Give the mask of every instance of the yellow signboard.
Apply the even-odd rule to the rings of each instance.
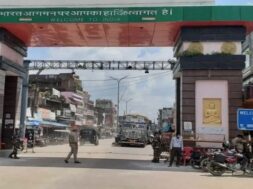
[[[204,98],[203,101],[203,124],[210,124],[221,125],[222,121],[221,114],[221,99],[219,98]]]

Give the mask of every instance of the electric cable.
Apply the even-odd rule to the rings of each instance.
[[[122,84],[119,86],[124,87],[131,86],[135,84],[140,84],[147,81],[148,80],[149,80],[161,77],[162,76],[166,76],[164,75],[160,75],[152,78],[148,78],[144,80],[134,81],[131,82],[130,80],[130,82],[122,81]],[[109,87],[103,88],[89,89],[89,87],[86,88],[88,92],[98,92],[111,90],[119,88],[117,86],[115,87]],[[112,86],[114,85],[109,85]]]
[[[126,82],[129,84],[134,83],[139,83],[141,81],[146,81],[150,79],[155,77],[155,78],[159,76],[159,77],[161,76],[165,76],[163,75],[169,73],[167,72],[163,72],[155,75],[153,75],[147,78],[143,78],[133,77],[131,78],[137,78],[127,82],[127,81],[127,77],[123,82],[122,80],[122,83],[126,83]],[[103,89],[113,89],[118,87],[112,87],[116,85],[115,84],[111,84],[113,83],[109,84],[103,84],[103,86],[99,88],[96,86],[94,86],[95,90],[98,89],[102,90]],[[89,88],[89,90],[92,90],[91,87],[93,88],[93,86],[85,85],[84,84],[84,88]],[[124,86],[124,84],[123,84],[120,86]],[[111,80],[114,81],[116,80]],[[125,86],[126,85],[128,84],[125,84]]]

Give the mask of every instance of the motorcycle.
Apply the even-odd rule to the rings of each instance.
[[[214,150],[207,152],[203,158],[202,160],[201,158],[200,167],[202,170],[202,171],[207,172],[208,172],[208,168],[207,167],[209,164],[214,158],[215,154],[220,153],[220,150]]]
[[[220,152],[215,149],[210,149],[207,151],[208,150],[203,150],[202,148],[202,150],[197,148],[196,150],[195,148],[192,154],[190,162],[191,166],[195,169],[201,169],[205,172],[209,171],[207,169],[207,164],[212,160],[215,153],[218,152]]]
[[[190,166],[191,164],[192,168],[197,169],[201,169],[201,162],[205,157],[206,159],[206,156],[204,152],[203,152],[199,149],[194,149],[192,153],[190,161]]]
[[[236,172],[243,171],[243,173],[250,172],[248,173],[252,172],[251,169],[249,169],[252,164],[252,160],[248,161],[248,160],[243,154],[235,152],[223,152],[214,154],[214,156],[212,160],[208,163],[207,168],[210,173],[215,176],[219,176],[223,175],[226,171],[230,171],[233,173],[232,174]]]

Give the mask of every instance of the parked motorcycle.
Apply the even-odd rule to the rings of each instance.
[[[234,151],[235,152],[226,152],[216,153],[213,158],[208,164],[207,166],[208,170],[211,174],[215,176],[219,176],[223,175],[226,171],[231,171],[232,173],[232,174],[236,172],[243,171],[243,173],[249,172],[249,174],[252,170],[248,168],[251,166],[252,166],[252,162],[249,162],[247,158],[242,154]]]
[[[207,168],[208,163],[213,159],[214,155],[217,152],[221,152],[216,149],[210,149],[207,151],[208,150],[203,150],[202,148],[202,150],[197,148],[196,150],[195,148],[192,154],[190,162],[192,167],[195,169],[201,169],[206,172],[208,171]]]
[[[210,162],[214,159],[215,154],[221,153],[220,152],[220,150],[213,150],[215,151],[210,151],[206,153],[204,158],[202,160],[201,158],[200,167],[202,170],[202,171],[207,172],[208,172],[208,166]]]
[[[201,161],[206,157],[204,152],[203,152],[199,149],[194,149],[191,156],[190,165],[195,169],[201,169]]]

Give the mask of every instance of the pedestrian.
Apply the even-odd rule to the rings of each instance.
[[[176,156],[177,157],[176,166],[178,167],[180,163],[181,158],[181,154],[183,150],[183,139],[179,132],[177,132],[175,136],[172,137],[170,144],[170,162],[169,167],[171,167],[174,161],[174,157]]]
[[[154,134],[154,138],[152,142],[153,154],[153,158],[152,162],[155,163],[159,163],[161,152],[161,136],[159,132],[155,132]]]
[[[74,163],[81,163],[81,162],[77,160],[78,146],[78,135],[79,137],[78,129],[76,127],[74,122],[72,122],[71,125],[71,131],[69,135],[69,143],[71,150],[68,155],[64,161],[66,162],[64,163],[68,163],[71,156],[73,153],[74,159]]]
[[[24,151],[25,149],[24,153],[27,153],[28,151],[28,139],[25,137],[23,141]]]
[[[19,148],[22,152],[23,148],[23,144],[21,140],[20,140],[18,135],[14,135],[13,138],[12,142],[13,148],[13,150],[9,156],[9,158],[19,159],[18,155],[17,157],[18,151]]]
[[[35,130],[33,129],[26,129],[25,138],[27,139],[26,142],[26,152],[25,150],[26,154],[28,152],[28,148],[32,148],[32,153],[35,153],[34,149],[35,145]]]

